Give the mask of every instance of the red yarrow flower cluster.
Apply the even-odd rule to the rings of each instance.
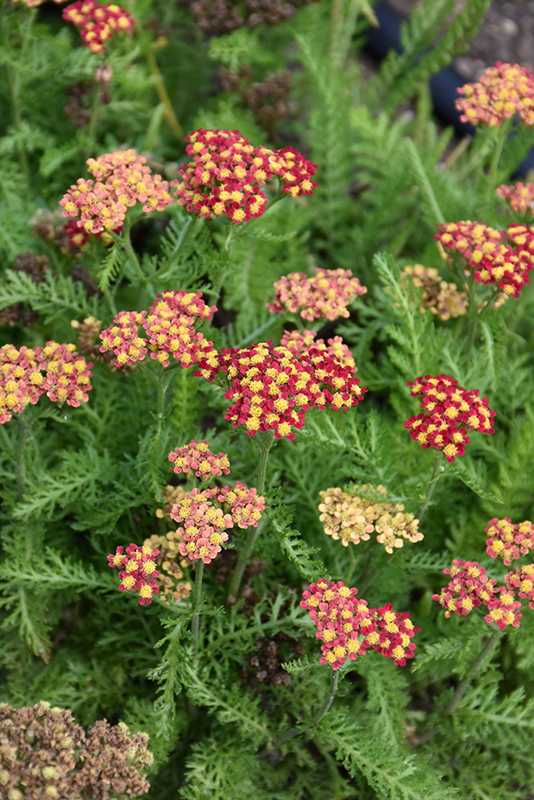
[[[271,313],[297,313],[304,319],[310,321],[321,319],[333,320],[339,317],[349,317],[348,306],[355,297],[367,293],[367,288],[361,285],[359,279],[352,276],[351,270],[336,269],[330,270],[319,268],[314,276],[308,278],[304,273],[296,272],[283,277],[274,284],[276,291],[274,301],[265,305]]]
[[[518,182],[512,186],[504,184],[500,185],[496,190],[496,194],[506,200],[513,211],[523,214],[529,211],[534,214],[533,206],[534,198],[534,183],[526,183]]]
[[[156,557],[160,551],[149,547],[139,546],[132,543],[127,547],[125,553],[122,546],[117,547],[116,552],[107,556],[109,567],[119,569],[120,590],[139,593],[139,603],[150,605],[152,601],[152,596],[159,593],[158,579],[160,574],[157,568]]]
[[[488,535],[486,552],[493,558],[501,558],[505,566],[511,566],[512,562],[524,555],[534,550],[534,525],[528,521],[518,524],[513,524],[510,518],[499,519],[494,518],[489,521],[485,531]]]
[[[534,125],[534,76],[531,71],[516,64],[497,61],[493,66],[485,70],[478,82],[466,84],[456,91],[464,97],[456,99],[456,108],[462,112],[460,119],[464,122],[469,122],[474,125],[483,124],[491,127],[500,126],[504,120],[513,117],[517,113],[523,122],[529,125]]]
[[[159,295],[148,311],[134,312],[123,311],[116,315],[112,325],[99,334],[102,341],[101,352],[113,351],[116,357],[116,366],[120,367],[144,360],[148,354],[165,367],[169,366],[171,357],[179,361],[182,367],[198,365],[209,375],[217,371],[218,357],[211,341],[206,340],[202,334],[194,329],[203,322],[211,319],[217,307],[205,305],[200,292],[190,293],[183,291],[169,291]],[[146,336],[140,337],[140,326],[144,328]]]
[[[60,204],[63,208],[62,216],[76,218],[69,221],[70,228],[69,237],[73,242],[76,228],[86,234],[92,233],[103,239],[110,232],[119,233],[122,229],[128,208],[141,202],[143,212],[161,211],[174,201],[169,192],[169,183],[163,180],[160,175],[154,175],[146,164],[146,158],[137,154],[135,150],[131,149],[102,155],[97,159],[87,159],[88,169],[97,180],[80,178],[61,199]]]
[[[100,5],[96,0],[79,0],[65,8],[62,13],[63,19],[72,23],[79,28],[84,45],[90,49],[95,54],[105,51],[104,42],[109,40],[118,34],[131,30],[135,26],[135,21],[125,9],[115,4]]]
[[[199,129],[185,138],[188,143],[185,151],[195,159],[190,164],[184,163],[179,172],[183,180],[171,183],[176,186],[178,203],[201,217],[214,218],[225,217],[238,224],[260,216],[265,212],[268,202],[266,195],[259,187],[274,177],[278,177],[285,193],[293,197],[312,193],[317,184],[311,181],[317,167],[297,151],[289,147],[279,150],[253,146],[237,131]]]
[[[493,418],[497,414],[489,408],[488,398],[480,398],[478,390],[468,391],[458,385],[458,381],[446,375],[417,377],[414,382],[408,382],[412,397],[420,396],[423,401],[420,406],[424,412],[410,418],[404,423],[404,427],[410,430],[411,437],[426,449],[432,447],[442,451],[450,463],[465,453],[465,445],[470,442],[466,428],[458,426],[465,425],[472,430],[490,434],[494,433]]]
[[[244,425],[249,435],[254,435],[258,432],[272,430],[276,438],[295,438],[294,429],[303,428],[305,421],[305,414],[312,406],[346,410],[360,402],[366,389],[360,388],[352,358],[348,359],[338,341],[329,348],[311,345],[304,353],[299,342],[288,342],[288,346],[275,346],[269,341],[240,349],[232,348],[219,352],[219,368],[226,374],[229,387],[223,396],[232,402],[224,416],[233,426]],[[201,374],[209,380],[214,380],[217,374],[206,370],[199,370],[194,374]]]
[[[205,563],[209,563],[221,552],[222,546],[228,539],[227,530],[237,525],[239,528],[256,527],[265,507],[265,498],[257,494],[257,490],[248,488],[238,481],[235,488],[225,486],[221,488],[212,486],[202,490],[195,488],[173,506],[170,517],[180,524],[183,530],[183,537],[179,544],[180,554],[192,561],[200,559]]]
[[[461,221],[454,223],[438,224],[439,233],[434,236],[445,249],[462,254],[469,268],[473,271],[475,280],[484,284],[492,284],[498,286],[505,295],[517,298],[523,286],[530,282],[528,273],[534,268],[534,228],[523,225],[510,225],[506,231],[497,230],[482,223],[469,221]]]
[[[530,608],[534,610],[534,564],[530,564],[517,568],[505,576],[505,582],[508,590],[512,592],[517,591],[519,597],[528,599]]]
[[[452,612],[462,617],[470,613],[474,608],[485,605],[488,611],[484,618],[488,624],[494,623],[503,631],[509,626],[519,627],[522,616],[520,610],[522,602],[515,600],[514,594],[505,586],[496,586],[497,581],[488,577],[486,573],[486,569],[477,562],[470,562],[462,560],[454,560],[451,569],[445,569],[443,573],[451,576],[451,580],[447,586],[441,589],[440,593],[432,596],[445,610],[445,616],[449,618]]]
[[[416,647],[410,640],[420,629],[413,626],[408,613],[400,614],[394,611],[390,603],[379,609],[369,608],[366,600],[356,600],[357,589],[346,587],[343,582],[323,581],[310,584],[309,590],[304,591],[300,606],[308,610],[317,629],[316,637],[322,641],[320,663],[330,665],[334,671],[344,664],[347,659],[355,660],[358,655],[362,656],[370,646],[385,657],[393,658],[396,665],[404,666],[407,659],[412,658]]]
[[[192,473],[204,481],[209,480],[210,476],[220,476],[224,473],[229,475],[230,469],[229,470],[230,463],[228,457],[225,453],[213,454],[209,448],[208,442],[204,441],[199,442],[192,440],[189,444],[183,447],[177,447],[167,456],[173,465],[171,468],[175,473],[186,475]]]
[[[88,363],[83,356],[79,356],[74,344],[59,344],[50,340],[45,346],[31,349],[24,346],[19,349],[9,344],[0,347],[0,424],[9,421],[14,413],[21,413],[28,404],[36,404],[42,395],[46,394],[51,401],[76,407],[89,400],[87,392],[91,389],[92,363]]]

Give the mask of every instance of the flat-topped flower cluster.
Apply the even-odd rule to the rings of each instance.
[[[210,374],[217,369],[217,352],[213,347],[213,343],[195,330],[202,322],[211,320],[216,307],[206,305],[200,292],[193,293],[182,291],[168,291],[158,296],[148,311],[134,312],[123,311],[116,315],[112,325],[99,334],[102,341],[101,352],[112,351],[116,357],[116,367],[130,365],[143,360],[149,355],[165,367],[169,366],[171,357],[185,367],[201,364]],[[141,325],[146,333],[145,338],[139,335]]]
[[[476,281],[485,284],[497,285],[505,295],[518,297],[522,288],[530,282],[528,273],[534,268],[534,227],[517,224],[510,225],[506,231],[498,230],[479,222],[461,221],[453,223],[438,224],[439,233],[434,236],[444,248],[462,255],[468,268],[472,270]]]
[[[260,431],[273,431],[276,438],[295,438],[294,429],[303,428],[305,421],[305,413],[312,407],[339,409],[347,410],[360,402],[366,389],[360,388],[353,360],[345,346],[338,342],[327,345],[321,340],[312,341],[306,349],[302,345],[307,336],[290,334],[286,339],[287,345],[276,346],[270,341],[243,348],[230,348],[219,353],[219,368],[225,375],[230,386],[223,396],[232,402],[225,414],[225,419],[231,422],[233,427],[244,425],[249,435],[254,435]],[[207,376],[208,381],[215,376]]]
[[[339,317],[349,318],[348,306],[355,297],[367,293],[367,288],[361,285],[359,279],[353,276],[351,270],[336,269],[332,270],[318,268],[314,276],[308,277],[303,273],[297,272],[284,276],[274,284],[276,291],[274,301],[265,305],[271,313],[285,314],[286,313],[297,314],[303,319],[310,321],[318,319],[333,320]]]
[[[177,187],[177,202],[201,217],[212,218],[225,217],[237,224],[259,217],[266,211],[268,200],[265,192],[259,188],[273,178],[278,176],[283,192],[294,198],[306,194],[312,194],[317,184],[312,181],[317,166],[291,147],[275,150],[264,147],[254,147],[238,131],[198,129],[185,138],[188,143],[185,151],[194,158],[192,162],[182,164],[180,171],[183,180],[171,183]]]
[[[404,504],[387,502],[387,491],[384,486],[360,485],[349,486],[345,491],[337,487],[318,492],[323,500],[318,507],[325,534],[347,546],[352,543],[356,545],[363,541],[368,541],[373,533],[376,534],[376,541],[384,547],[387,553],[392,554],[394,549],[402,548],[405,540],[415,543],[424,538],[418,529],[418,520],[410,513],[404,513]]]
[[[167,487],[165,495],[166,504],[157,516],[174,520],[179,526],[177,530],[168,532],[166,537],[152,536],[141,546],[132,544],[124,550],[122,546],[117,547],[116,552],[107,556],[109,567],[119,568],[120,590],[139,593],[141,604],[151,604],[153,595],[161,593],[166,600],[171,593],[176,600],[189,595],[190,585],[178,583],[184,575],[180,567],[188,562],[176,563],[182,558],[191,563],[200,559],[206,565],[216,558],[229,538],[227,531],[234,527],[244,529],[257,526],[265,507],[265,498],[254,489],[237,480],[235,486],[225,485],[221,487],[213,485],[186,491],[181,487]],[[230,463],[226,453],[212,454],[207,443],[194,441],[169,453],[170,470],[193,477],[197,473],[204,480],[230,472]],[[176,460],[180,460],[181,466],[176,470]],[[160,574],[160,565],[164,574]]]
[[[408,613],[396,613],[389,603],[378,609],[370,608],[365,600],[356,600],[357,588],[347,588],[342,581],[336,582],[323,580],[311,584],[308,590],[304,591],[301,606],[309,611],[312,620],[317,629],[316,637],[322,641],[320,663],[330,665],[334,671],[344,664],[347,659],[355,660],[358,655],[363,656],[370,647],[387,658],[393,658],[395,664],[404,666],[407,659],[412,658],[416,647],[411,640],[420,629],[414,626]]]
[[[46,394],[51,401],[76,407],[88,401],[88,392],[91,388],[91,368],[93,364],[77,353],[75,344],[60,344],[50,340],[44,347],[28,348],[24,345],[19,349],[9,344],[0,347],[0,424],[10,421],[13,414],[22,412],[28,404],[36,404],[42,395]]]
[[[518,628],[520,624],[522,603],[517,597],[529,600],[529,607],[534,610],[534,564],[531,563],[516,567],[504,577],[504,585],[497,585],[497,580],[487,576],[486,569],[477,562],[469,562],[462,560],[454,560],[452,568],[443,571],[452,577],[449,584],[432,597],[445,609],[445,616],[449,617],[453,613],[464,616],[482,604],[486,606],[488,613],[483,617],[488,624],[495,623],[502,631],[510,626]],[[489,521],[485,531],[488,536],[486,543],[486,551],[491,558],[502,560],[505,566],[511,566],[513,562],[534,551],[534,524],[527,520],[519,524],[513,524],[510,518],[499,519],[494,518]]]
[[[494,65],[485,70],[478,82],[468,83],[456,91],[464,97],[456,99],[456,108],[464,113],[459,118],[464,122],[469,122],[474,125],[483,124],[491,127],[500,126],[505,119],[513,118],[517,113],[522,121],[530,126],[534,124],[534,76],[531,71],[516,64],[497,61]]]
[[[61,199],[60,204],[63,208],[63,216],[75,218],[69,221],[69,233],[72,239],[78,231],[85,234],[85,241],[90,233],[101,237],[110,232],[119,233],[122,229],[128,208],[140,203],[144,212],[161,211],[174,202],[169,192],[169,183],[159,175],[153,174],[146,164],[146,158],[132,149],[102,155],[96,159],[91,158],[86,161],[89,170],[95,179],[79,179]],[[84,244],[79,239],[75,242],[80,246]]]
[[[521,181],[513,185],[502,184],[496,190],[496,194],[506,200],[512,210],[522,214],[529,212],[533,215],[534,189],[534,183],[528,182],[524,185]]]
[[[94,53],[100,53],[106,50],[104,43],[118,34],[131,30],[136,22],[127,10],[115,4],[102,5],[94,0],[79,0],[65,8],[62,13],[63,19],[72,23],[79,28],[84,45]]]
[[[447,461],[452,462],[459,456],[463,456],[465,452],[465,445],[470,442],[466,428],[458,426],[465,425],[472,430],[490,434],[494,433],[493,420],[496,413],[489,408],[488,398],[480,398],[478,390],[467,390],[458,385],[458,381],[446,375],[428,376],[416,378],[414,382],[408,382],[412,397],[420,396],[423,402],[419,405],[425,411],[409,418],[403,426],[410,430],[411,437],[426,449],[430,447],[443,451]]]

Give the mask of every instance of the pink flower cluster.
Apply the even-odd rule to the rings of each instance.
[[[479,222],[461,221],[454,223],[438,224],[439,233],[434,236],[444,248],[461,254],[466,261],[469,268],[473,270],[475,280],[484,284],[492,284],[498,286],[505,295],[517,297],[524,285],[530,282],[528,273],[534,268],[534,228],[522,225],[510,225],[506,231],[497,230]]]
[[[529,211],[534,214],[533,206],[534,198],[534,183],[525,183],[519,182],[511,186],[504,184],[500,185],[496,190],[496,194],[506,200],[511,208],[515,211],[523,214]]]
[[[333,343],[327,347],[321,339],[304,351],[301,338],[290,336],[287,340],[288,346],[273,346],[271,341],[240,349],[230,348],[219,353],[219,368],[227,374],[229,386],[223,397],[232,402],[224,416],[233,426],[244,425],[249,435],[254,435],[259,431],[273,430],[276,438],[295,438],[294,429],[303,428],[305,421],[305,412],[312,406],[345,410],[358,404],[367,390],[359,386],[353,359],[340,340],[329,340]],[[215,374],[206,370],[199,370],[194,374],[201,374],[208,380],[214,380]]]
[[[202,490],[195,488],[176,504],[172,507],[171,518],[181,524],[184,532],[179,547],[179,553],[193,561],[200,558],[206,564],[211,562],[221,551],[221,545],[228,541],[226,530],[236,526],[244,529],[250,526],[256,527],[265,507],[265,498],[258,495],[255,488],[248,489],[244,484],[237,482],[235,488],[228,486],[221,487],[211,486]]]
[[[274,301],[265,305],[271,313],[297,313],[304,319],[310,321],[317,319],[333,320],[339,317],[349,317],[348,306],[355,297],[367,293],[367,288],[361,285],[359,279],[352,276],[352,271],[340,269],[330,270],[319,268],[314,276],[309,278],[303,273],[297,272],[284,276],[274,284],[276,291]]]
[[[366,600],[356,600],[357,589],[346,587],[343,582],[327,582],[324,580],[310,584],[309,590],[304,591],[300,606],[308,610],[317,629],[316,637],[322,641],[320,663],[330,665],[334,671],[344,664],[347,659],[354,660],[360,655],[364,655],[367,649],[371,647],[376,651],[388,658],[393,658],[396,665],[404,666],[407,659],[412,658],[416,647],[410,640],[420,629],[414,626],[408,613],[396,613],[390,603],[378,609],[369,608]]]
[[[88,168],[96,180],[80,178],[61,199],[60,204],[63,208],[62,216],[76,218],[69,221],[72,231],[70,238],[73,239],[75,227],[86,234],[93,233],[101,238],[111,231],[117,233],[122,229],[128,207],[141,203],[144,212],[161,211],[174,202],[169,192],[169,182],[162,180],[161,175],[154,175],[146,164],[146,158],[137,154],[135,150],[131,149],[103,155],[96,159],[87,159]]]
[[[22,346],[20,350],[9,344],[0,347],[0,424],[9,421],[14,413],[21,413],[29,403],[36,404],[42,395],[46,394],[51,401],[76,407],[88,400],[87,392],[92,388],[90,382],[92,375],[90,369],[93,365],[87,362],[83,356],[79,356],[73,344],[59,344],[50,340],[45,346],[32,349]]]
[[[451,576],[451,580],[447,586],[441,589],[440,594],[433,594],[432,599],[438,601],[445,610],[445,616],[450,618],[451,612],[464,617],[474,608],[485,605],[488,611],[484,618],[488,624],[495,623],[501,630],[505,630],[508,626],[519,627],[522,616],[520,610],[521,602],[516,600],[513,591],[504,586],[496,587],[496,579],[490,579],[486,574],[486,569],[475,562],[467,562],[463,560],[454,560],[451,569],[445,569],[443,573]]]
[[[475,125],[481,123],[491,127],[500,126],[505,119],[513,117],[517,112],[522,121],[529,125],[534,125],[534,75],[527,69],[515,64],[498,62],[484,71],[478,82],[468,83],[457,90],[463,97],[456,100],[456,108],[463,112],[460,118],[463,122],[470,122]]]
[[[505,566],[511,566],[512,562],[534,550],[534,525],[528,521],[518,524],[513,524],[510,518],[498,519],[493,517],[484,531],[488,534],[487,545],[487,553],[493,558],[501,558]]]
[[[217,307],[205,305],[200,292],[190,293],[183,291],[168,291],[158,296],[148,311],[134,312],[121,311],[115,318],[112,325],[99,334],[102,341],[101,352],[112,351],[116,357],[116,366],[120,367],[144,360],[149,352],[152,359],[159,361],[165,367],[169,366],[171,357],[180,361],[182,367],[198,365],[210,375],[217,370],[217,352],[213,347],[213,343],[209,341],[199,332],[195,332],[195,327],[206,320],[210,320]],[[139,329],[142,324],[146,334],[144,338],[139,335]]]
[[[420,405],[424,412],[410,418],[404,423],[404,427],[410,430],[411,437],[426,449],[430,447],[442,450],[448,462],[453,462],[455,458],[464,455],[466,444],[470,442],[466,428],[458,426],[465,424],[470,429],[489,434],[494,433],[492,418],[497,414],[489,408],[487,397],[480,399],[478,390],[468,391],[458,385],[458,381],[445,375],[431,376],[417,377],[414,382],[409,382],[412,397],[421,395],[423,401]]]
[[[125,9],[115,4],[100,5],[96,0],[79,0],[65,8],[62,13],[63,19],[74,24],[80,31],[84,45],[94,53],[99,53],[105,51],[104,42],[112,38],[119,33],[131,30],[135,26],[135,21]]]
[[[224,473],[229,475],[230,469],[229,470],[230,463],[226,454],[221,452],[217,456],[211,452],[206,441],[197,442],[196,440],[192,440],[189,444],[183,447],[178,447],[167,456],[173,464],[172,470],[178,474],[187,474],[192,473],[204,481],[209,480],[210,476],[220,476]]]
[[[274,150],[264,147],[254,147],[237,131],[199,129],[185,138],[188,143],[185,151],[195,159],[190,164],[182,164],[180,171],[183,180],[171,183],[177,187],[178,203],[201,217],[226,217],[236,224],[261,216],[265,212],[268,201],[266,195],[259,187],[275,176],[279,178],[284,192],[293,197],[312,193],[317,184],[311,181],[317,167],[292,148],[288,147],[281,150]]]
[[[119,569],[120,591],[138,592],[140,599],[138,603],[150,605],[152,601],[152,596],[159,593],[159,588],[157,579],[161,575],[157,569],[156,557],[160,551],[149,547],[142,547],[132,543],[126,549],[125,554],[122,546],[117,547],[116,552],[107,556],[109,567]]]

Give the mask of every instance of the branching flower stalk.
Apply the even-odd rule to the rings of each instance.
[[[257,527],[250,527],[244,544],[240,551],[238,561],[232,576],[228,597],[229,601],[235,602],[238,596],[240,585],[245,567],[249,560],[252,553],[257,536],[264,522],[265,515],[259,522]],[[274,431],[270,430],[265,433],[259,445],[259,456],[256,485],[258,495],[264,495],[268,457],[274,440]]]

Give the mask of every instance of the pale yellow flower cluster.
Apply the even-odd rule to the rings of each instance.
[[[322,501],[318,508],[321,513],[319,518],[327,535],[347,546],[351,543],[356,545],[369,540],[372,533],[376,534],[376,541],[383,546],[390,555],[396,549],[402,547],[405,539],[413,543],[423,540],[423,536],[418,530],[418,520],[410,513],[404,513],[404,504],[387,502],[387,492],[384,486],[360,485],[354,484],[345,491],[340,488],[330,488],[319,493]]]

